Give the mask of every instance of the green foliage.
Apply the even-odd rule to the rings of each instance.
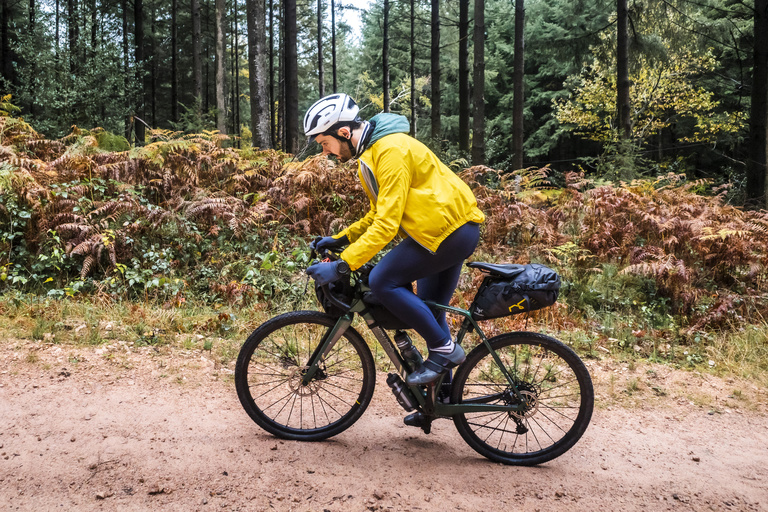
[[[632,139],[643,142],[676,124],[678,130],[687,123],[691,127],[682,131],[682,141],[714,143],[728,136],[732,139],[745,130],[746,116],[743,112],[720,112],[718,102],[713,99],[713,94],[694,84],[695,77],[711,72],[715,69],[715,61],[711,54],[672,53],[669,48],[663,47],[665,60],[637,57],[638,63],[634,72],[630,74],[631,87],[630,92],[634,107],[632,111]],[[616,67],[595,59],[571,87],[572,93],[568,99],[556,101],[556,117],[561,124],[570,125],[582,136],[603,142],[616,142]]]

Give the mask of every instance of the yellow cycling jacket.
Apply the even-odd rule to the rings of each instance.
[[[359,176],[371,203],[371,209],[364,217],[334,237],[347,236],[351,243],[340,255],[354,271],[367,262],[399,233],[403,236],[409,236],[431,252],[436,251],[442,241],[458,228],[468,222],[481,223],[485,219],[470,188],[423,144],[405,133],[393,133],[376,140],[359,158]]]

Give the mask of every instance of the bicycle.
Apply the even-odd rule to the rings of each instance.
[[[474,450],[491,460],[505,464],[531,466],[552,460],[573,447],[587,429],[593,411],[594,393],[588,370],[573,350],[554,338],[534,332],[508,332],[488,339],[473,316],[474,301],[469,310],[428,302],[431,308],[463,317],[457,336],[457,344],[473,331],[481,340],[457,368],[450,384],[444,387],[445,373],[431,385],[409,387],[404,382],[407,375],[418,367],[420,356],[414,360],[412,349],[406,359],[398,347],[410,342],[404,324],[371,298],[366,278],[373,266],[367,265],[352,274],[350,282],[334,283],[316,289],[325,311],[298,311],[281,314],[263,323],[248,337],[239,354],[235,371],[235,383],[239,399],[246,412],[260,427],[278,437],[291,440],[312,441],[324,440],[343,432],[361,417],[373,396],[376,371],[370,349],[360,334],[351,325],[355,314],[361,315],[397,371],[388,375],[387,382],[405,411],[418,410],[424,415],[423,431],[429,434],[434,418],[452,418],[460,435]],[[472,262],[466,264],[487,274],[478,294],[486,283],[504,274],[505,265]],[[386,329],[395,330],[396,344],[387,334]]]

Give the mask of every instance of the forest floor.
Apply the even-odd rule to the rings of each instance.
[[[224,366],[211,360],[209,352],[171,347],[135,347],[122,341],[96,347],[63,345],[4,338],[0,345],[0,510],[273,510],[290,511],[438,510],[609,511],[663,510],[768,511],[768,393],[753,383],[644,363],[624,363],[611,359],[587,361],[596,389],[596,409],[589,429],[573,449],[551,462],[531,468],[501,466],[485,459],[467,447],[449,420],[436,421],[430,436],[401,422],[405,412],[398,406],[380,374],[372,406],[352,428],[328,441],[315,443],[283,442],[259,429],[240,407],[232,380],[232,362]]]

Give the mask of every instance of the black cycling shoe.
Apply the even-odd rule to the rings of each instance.
[[[453,352],[446,354],[430,351],[428,358],[420,367],[406,378],[406,384],[410,386],[419,385],[426,385],[436,380],[443,373],[450,369],[455,367],[463,362],[466,358],[466,354],[460,345],[455,344]]]
[[[406,416],[403,421],[405,425],[410,426],[422,428],[432,422],[421,412],[417,411]]]
[[[404,418],[404,423],[409,426],[412,426],[420,428],[427,434],[431,433],[431,429],[432,419],[428,417],[421,412],[416,412],[409,415]]]

